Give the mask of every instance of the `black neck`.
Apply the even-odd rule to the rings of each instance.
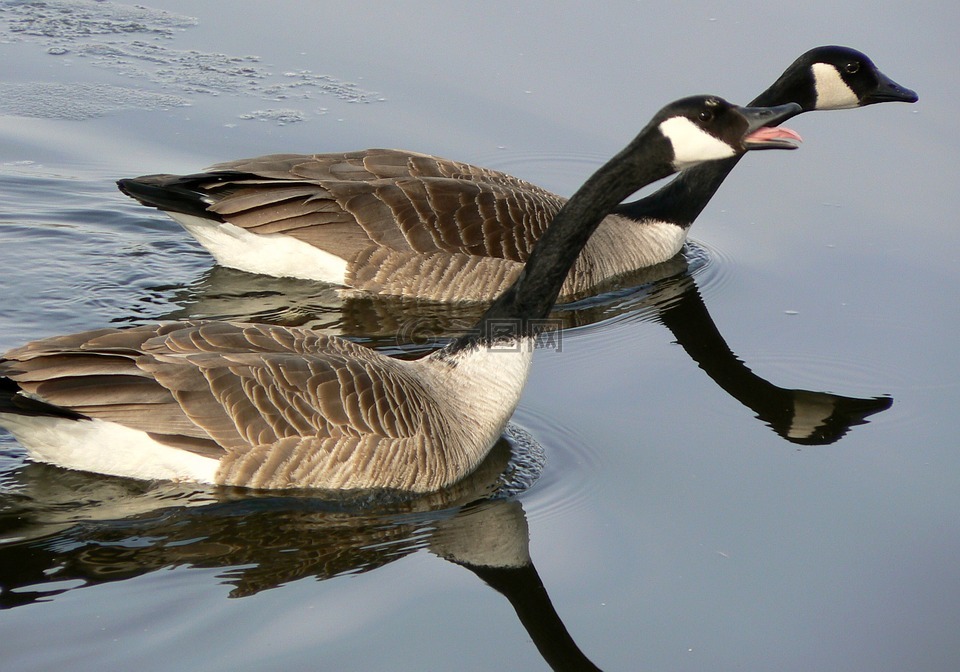
[[[693,277],[684,275],[678,282],[686,286],[678,298],[660,310],[657,319],[671,331],[677,342],[709,377],[734,398],[755,412],[757,418],[763,421],[786,440],[803,445],[824,445],[836,442],[854,426],[866,423],[865,418],[888,408],[893,404],[891,397],[857,398],[810,390],[782,388],[759,376],[734,354],[714,323],[703,301]],[[810,428],[810,433],[794,434],[795,412],[805,404],[812,404],[821,410],[831,409],[818,426]]]
[[[701,213],[717,191],[727,176],[737,164],[741,157],[736,157],[704,163],[685,170],[668,184],[646,197],[617,207],[613,212],[637,221],[659,221],[672,223],[684,229],[688,229]]]
[[[728,159],[703,163],[685,170],[672,181],[647,197],[616,207],[613,212],[639,221],[652,220],[669,222],[686,229],[690,227],[704,209],[743,154]],[[803,95],[795,83],[806,75],[797,71],[810,68],[807,64],[793,63],[770,87],[748,104],[752,106],[777,106],[792,102],[798,102],[804,111],[815,109],[816,99],[812,84],[803,88]]]
[[[569,633],[552,603],[534,566],[530,564],[519,567],[505,568],[464,565],[510,601],[528,634],[550,668],[558,672],[599,672],[599,668],[591,662],[579,648]]]
[[[454,352],[474,345],[532,336],[542,329],[544,320],[554,305],[570,269],[592,233],[607,214],[619,203],[636,190],[673,172],[672,164],[673,154],[669,142],[651,122],[623,151],[597,170],[567,202],[538,241],[518,278],[486,311],[472,330],[449,345],[446,352]]]

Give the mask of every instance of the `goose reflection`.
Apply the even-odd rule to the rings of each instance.
[[[693,277],[681,275],[668,284],[676,298],[663,302],[656,312],[656,319],[670,330],[679,345],[718,386],[751,410],[780,436],[793,443],[804,445],[824,445],[836,442],[854,426],[866,423],[866,418],[889,408],[894,400],[888,396],[866,398],[850,397],[824,392],[779,387],[757,375],[735,355],[710,317]]]
[[[501,439],[478,470],[452,488],[425,496],[401,498],[390,493],[368,493],[348,499],[329,493],[260,494],[245,490],[143,482],[73,472],[29,462],[5,476],[0,498],[0,610],[57,599],[61,594],[179,567],[220,568],[219,581],[231,586],[230,598],[242,598],[309,577],[320,580],[370,571],[422,550],[468,569],[508,599],[545,661],[555,670],[596,670],[571,637],[551,601],[530,557],[527,519],[517,495],[535,481],[542,466],[542,450],[522,429],[511,427],[511,441]]]
[[[828,445],[840,440],[852,427],[866,423],[868,417],[891,407],[891,396],[851,397],[821,391],[780,387],[753,372],[730,348],[711,317],[696,283],[696,273],[708,263],[709,254],[694,243],[688,243],[682,253],[664,263],[638,270],[609,284],[602,293],[559,306],[553,314],[558,328],[575,329],[625,317],[655,320],[667,327],[675,341],[714,382],[787,441],[801,445]],[[398,356],[416,356],[437,348],[472,325],[483,311],[483,304],[446,304],[347,292],[334,287],[290,279],[264,277],[214,265],[197,282],[173,292],[179,308],[160,319],[212,318],[274,323],[290,326],[308,326],[347,337]]]

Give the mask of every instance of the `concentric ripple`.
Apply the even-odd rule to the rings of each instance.
[[[522,407],[515,413],[511,424],[521,427],[542,446],[544,461],[541,477],[519,498],[524,504],[528,517],[534,520],[567,515],[572,511],[588,508],[590,504],[590,493],[599,486],[596,481],[602,459],[600,451],[574,430],[541,413]]]

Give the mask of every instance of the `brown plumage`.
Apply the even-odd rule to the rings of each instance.
[[[567,200],[540,187],[496,170],[402,150],[372,149],[340,154],[281,154],[217,164],[206,172],[183,176],[151,175],[119,181],[121,190],[145,204],[166,211],[200,241],[222,265],[250,272],[325,281],[374,293],[442,301],[491,301],[517,278],[535,243]],[[625,274],[666,261],[680,252],[688,230],[740,157],[734,157],[684,171],[681,177],[649,197],[623,204],[607,215],[574,264],[558,296],[562,302],[581,297]],[[799,57],[752,105],[778,105],[796,101],[804,111],[857,107],[891,101],[915,102],[917,95],[889,79],[862,53],[845,47],[829,46],[812,49]]]
[[[522,274],[486,311],[472,330],[440,350],[417,360],[399,360],[341,339],[319,335],[303,328],[217,322],[183,322],[96,331],[41,340],[6,353],[0,364],[0,420],[37,459],[85,470],[138,478],[192,480],[260,488],[391,489],[420,492],[442,489],[474,471],[500,437],[521,396],[533,356],[534,339],[550,311],[574,261],[606,214],[630,193],[685,166],[741,153],[753,148],[794,148],[795,132],[765,126],[797,112],[800,107],[740,108],[715,97],[697,96],[664,107],[625,149],[599,169],[561,209],[527,258]],[[383,233],[402,237],[410,247],[441,239],[435,228],[411,225]],[[231,172],[224,204],[250,204]],[[328,170],[350,174],[359,168],[337,162]],[[259,214],[284,212],[273,205]]]
[[[120,423],[148,434],[156,441],[221,461],[217,482],[263,488],[300,487],[343,489],[357,486],[429,491],[454,480],[458,455],[445,455],[443,449],[428,451],[423,437],[456,434],[448,425],[458,419],[436,395],[429,376],[413,375],[410,362],[389,358],[351,342],[302,329],[217,322],[179,322],[117,330],[106,329],[40,340],[7,352],[8,372],[26,393],[88,417]]]

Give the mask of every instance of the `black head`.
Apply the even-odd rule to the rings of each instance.
[[[756,104],[778,104],[791,101],[798,102],[805,111],[854,108],[882,102],[916,102],[919,96],[913,91],[901,86],[879,71],[870,58],[857,50],[841,46],[822,46],[810,50],[799,57],[764,94],[757,98]]]
[[[781,121],[800,112],[799,105],[792,103],[775,107],[740,107],[715,96],[694,96],[679,100],[663,108],[654,118],[653,123],[672,145],[674,169],[681,170],[702,162],[736,156],[753,149],[794,149],[801,138],[790,129],[774,127]]]

